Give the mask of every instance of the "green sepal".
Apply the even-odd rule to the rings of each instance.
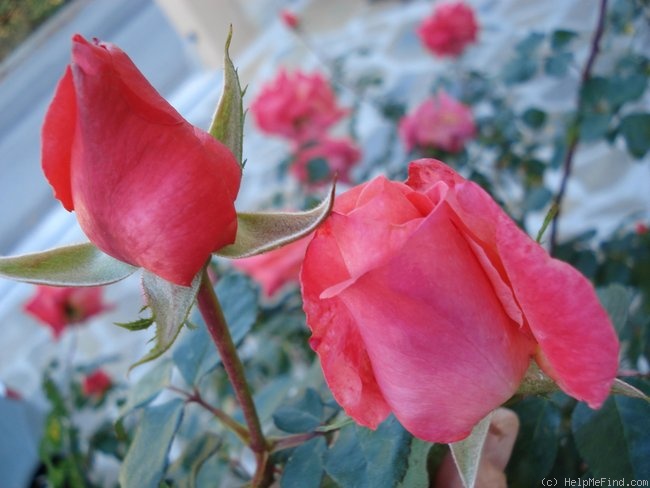
[[[467,488],[473,488],[476,482],[483,446],[486,440],[493,411],[474,427],[470,435],[465,439],[461,441],[449,444],[450,449],[464,487]]]
[[[334,202],[335,186],[334,182],[328,195],[319,205],[309,211],[289,213],[276,212],[262,213],[237,213],[238,226],[235,242],[218,250],[214,254],[218,256],[233,259],[249,257],[276,249],[308,235],[314,231],[330,213]]]
[[[104,253],[90,243],[82,243],[56,248],[46,251],[14,256],[0,257],[0,277],[36,284],[55,286],[93,286],[109,284],[122,280],[135,272],[138,268],[116,259]]]
[[[229,49],[232,37],[232,26],[231,24],[225,45],[224,68],[224,82],[222,94],[208,132],[215,138],[227,146],[233,153],[240,165],[244,166],[242,159],[244,114],[242,101],[244,93],[241,88],[237,72],[229,55]]]
[[[198,273],[193,280],[191,286],[187,287],[174,284],[146,270],[143,270],[142,285],[147,303],[152,312],[152,318],[156,325],[155,343],[153,348],[142,358],[130,367],[130,369],[157,358],[170,348],[187,319],[188,315],[197,295],[202,278],[203,270]]]
[[[114,324],[122,328],[126,329],[130,331],[137,331],[144,330],[150,327],[155,322],[153,317],[148,318],[144,318],[138,319],[134,321],[124,323],[122,322],[114,322]]]

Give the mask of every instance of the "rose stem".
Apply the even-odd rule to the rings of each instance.
[[[257,459],[257,467],[252,483],[252,487],[261,487],[266,480],[267,473],[266,464],[268,457],[268,446],[261,430],[261,426],[244,372],[244,369],[231,336],[219,302],[212,285],[205,270],[202,276],[202,281],[197,296],[197,301],[200,312],[204,319],[208,330],[216,346],[221,358],[222,363],[231,383],[249,429],[249,446]]]
[[[185,396],[187,403],[195,403],[197,404],[209,412],[220,421],[229,429],[244,443],[248,444],[250,441],[248,430],[243,425],[236,421],[222,410],[215,407],[206,402],[200,393],[196,388],[191,392],[180,389],[173,386],[168,386],[168,389]]]
[[[550,251],[551,255],[555,254],[557,246],[557,241],[558,223],[561,212],[561,203],[564,197],[568,181],[572,171],[573,159],[580,137],[580,124],[584,116],[584,100],[583,89],[591,77],[591,72],[597,56],[600,50],[600,42],[604,32],[606,11],[607,11],[607,0],[601,0],[600,3],[597,25],[592,39],[591,46],[587,61],[582,70],[580,82],[577,93],[577,108],[570,128],[568,137],[569,143],[563,162],[563,173],[559,190],[555,198],[554,205],[558,209],[551,223],[550,246]]]

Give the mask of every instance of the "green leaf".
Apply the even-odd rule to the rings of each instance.
[[[450,449],[461,479],[465,488],[472,488],[475,486],[482,450],[488,433],[492,412],[474,427],[470,435],[465,439],[455,443],[449,444]]]
[[[556,51],[567,47],[570,42],[579,35],[576,32],[567,30],[555,30],[551,35],[551,48]]]
[[[531,57],[536,53],[544,39],[545,35],[541,33],[537,32],[531,32],[528,36],[518,43],[515,47],[517,53],[524,57]]]
[[[592,410],[582,403],[575,408],[572,418],[572,428],[578,450],[587,464],[592,475],[597,478],[602,477],[636,479],[650,479],[650,438],[647,434],[650,430],[650,404],[644,401],[623,396],[611,396],[599,410]]]
[[[126,401],[119,411],[122,417],[135,409],[143,406],[154,400],[162,390],[170,384],[173,369],[171,361],[160,361],[149,371],[145,374],[133,385],[128,389],[128,393]]]
[[[234,344],[238,346],[256,322],[258,311],[258,297],[259,293],[248,278],[240,274],[227,274],[218,281],[216,288],[216,293],[219,298]],[[184,340],[174,349],[173,359],[187,385],[195,385],[200,378],[218,366],[220,359],[215,346],[207,331],[202,317],[198,316],[193,321],[198,324],[197,328],[185,334]]]
[[[307,164],[307,168],[308,180],[311,183],[316,183],[325,181],[331,177],[331,171],[327,159],[323,158],[315,158],[310,160]]]
[[[625,116],[620,122],[619,130],[626,142],[628,150],[635,158],[639,159],[643,158],[650,148],[650,113],[633,113]]]
[[[543,186],[541,186],[532,189],[528,192],[525,199],[524,204],[525,209],[531,211],[535,211],[540,210],[546,206],[552,198],[553,194],[549,189]]]
[[[545,59],[544,70],[547,75],[555,77],[562,77],[566,75],[573,60],[573,54],[569,52],[560,52],[562,53],[557,53]]]
[[[580,135],[583,140],[588,142],[591,141],[595,141],[602,138],[607,134],[612,116],[610,113],[587,112],[580,122]]]
[[[394,416],[390,416],[387,420],[380,424],[375,431],[354,425],[348,426],[340,430],[339,437],[333,447],[325,455],[325,469],[329,476],[341,486],[352,487],[393,488],[406,476],[407,471],[410,448],[413,437],[404,430]]]
[[[312,439],[298,447],[294,450],[285,466],[280,482],[281,488],[320,488],[323,475],[323,456],[327,448],[325,440],[321,435],[319,437]]]
[[[526,488],[537,485],[540,479],[549,473],[557,455],[560,437],[561,410],[551,402],[545,399],[536,397],[529,397],[511,407],[518,414],[520,421],[520,428],[510,461],[507,466],[507,476],[510,487],[517,488]]]
[[[130,367],[131,370],[136,366],[152,360],[158,357],[171,347],[187,318],[190,310],[195,300],[202,277],[202,271],[196,275],[190,287],[180,286],[167,281],[144,269],[142,283],[146,300],[156,325],[155,345],[144,357]]]
[[[536,108],[528,108],[522,115],[522,120],[530,127],[534,129],[538,129],[542,127],[545,123],[547,118],[546,112]]]
[[[503,69],[502,75],[505,83],[508,84],[515,84],[527,81],[535,75],[537,71],[537,61],[529,57],[518,56],[506,64]]]
[[[0,277],[37,284],[56,286],[90,286],[103,285],[119,281],[131,275],[137,268],[109,256],[98,249],[92,243],[84,243],[61,247],[42,252],[26,254],[17,256],[0,257]]]
[[[310,211],[291,213],[239,213],[237,234],[235,243],[222,248],[214,254],[219,256],[232,259],[253,256],[275,249],[306,236],[313,232],[324,220],[329,215],[334,202],[335,184],[333,184],[328,196],[317,206]]]
[[[237,72],[229,55],[229,49],[232,37],[232,25],[230,27],[225,46],[224,67],[224,83],[222,95],[220,99],[212,122],[209,129],[209,133],[228,147],[233,153],[242,167],[243,167],[242,155],[244,114],[243,107],[243,92],[241,88]]]
[[[168,454],[172,443],[181,421],[184,407],[184,401],[180,399],[174,399],[166,403],[148,408],[144,412],[121,468],[119,476],[120,485],[124,488],[157,488],[164,477],[168,461]]]
[[[378,488],[392,488],[405,476],[411,442],[413,438],[401,425],[392,414],[388,419],[381,423],[375,431],[357,426],[357,435],[366,459],[368,480],[371,486]]]
[[[215,454],[222,445],[222,441],[220,437],[213,433],[207,432],[193,439],[188,443],[180,457],[175,461],[173,465],[169,470],[173,477],[175,484],[178,488],[193,488],[197,486],[197,480],[199,472],[206,461]]]
[[[300,433],[313,431],[322,423],[324,410],[322,400],[316,391],[309,387],[299,400],[290,405],[283,406],[276,410],[273,415],[273,421],[278,428],[289,433]]]
[[[402,479],[397,486],[397,488],[428,488],[430,484],[428,468],[428,456],[433,444],[421,440],[416,438],[411,439],[410,451],[407,460],[407,470]]]
[[[597,289],[598,296],[603,306],[607,311],[614,326],[619,335],[623,330],[627,320],[631,298],[626,288],[619,284],[614,283],[604,288]]]
[[[326,454],[324,460],[324,466],[327,473],[338,485],[348,488],[363,488],[371,486],[369,483],[367,473],[367,464],[356,433],[356,425],[351,425],[344,428],[339,431],[339,436],[334,445]]]

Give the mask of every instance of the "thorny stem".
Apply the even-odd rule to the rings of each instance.
[[[244,372],[244,369],[231,336],[219,302],[212,285],[206,272],[204,270],[201,284],[197,296],[197,301],[200,312],[204,319],[208,330],[219,353],[225,370],[228,376],[248,427],[248,445],[256,457],[257,465],[251,486],[256,487],[269,486],[267,463],[269,455],[269,446],[262,432],[259,419]]]
[[[577,108],[568,138],[569,142],[565,155],[563,163],[563,172],[560,187],[554,201],[554,206],[558,209],[551,223],[550,246],[550,252],[552,256],[555,252],[557,247],[557,240],[558,224],[561,211],[561,203],[564,197],[566,191],[568,180],[571,175],[574,155],[580,138],[580,124],[584,115],[583,112],[584,98],[583,93],[584,87],[591,77],[591,72],[597,56],[600,50],[600,42],[604,32],[607,7],[607,0],[600,0],[599,12],[596,29],[592,38],[590,51],[586,63],[583,68],[577,94]]]
[[[185,396],[186,402],[197,404],[212,414],[229,429],[238,436],[241,441],[247,445],[250,441],[249,433],[245,426],[236,421],[222,410],[215,407],[206,402],[204,398],[201,395],[198,389],[194,388],[193,392],[189,392],[173,386],[169,386],[168,389]]]

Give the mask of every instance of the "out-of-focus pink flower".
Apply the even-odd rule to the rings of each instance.
[[[345,138],[336,139],[332,138],[325,138],[315,143],[305,146],[299,149],[291,165],[291,171],[298,180],[310,186],[318,186],[331,182],[334,174],[338,175],[338,181],[349,183],[350,179],[349,172],[361,158],[361,152],[351,139]]]
[[[405,146],[410,152],[413,148],[426,149],[439,149],[449,152],[457,152],[463,149],[467,141],[475,136],[476,130],[473,116],[470,108],[452,97],[444,91],[440,91],[434,96],[426,100],[411,113],[401,119],[398,128],[400,136]]]
[[[24,306],[25,311],[38,319],[51,328],[55,339],[58,339],[67,326],[83,322],[93,316],[111,308],[104,303],[102,295],[103,291],[101,287],[64,287],[38,286],[35,294]]]
[[[110,389],[113,384],[111,377],[102,369],[98,369],[84,378],[82,384],[82,391],[85,396],[90,397],[101,397]]]
[[[332,213],[318,228],[307,249],[300,277],[307,323],[313,333],[309,343],[319,356],[324,376],[337,402],[359,423],[374,429],[392,412],[410,433],[429,442],[451,443],[466,438],[475,424],[517,392],[532,357],[565,393],[598,409],[608,396],[617,371],[619,344],[612,323],[588,280],[568,264],[553,258],[514,223],[479,185],[466,180],[440,161],[424,159],[411,163],[405,184],[378,177],[337,197]]]
[[[650,231],[650,227],[646,224],[642,222],[637,222],[635,230],[638,235],[642,235],[646,234]]]
[[[446,56],[453,57],[459,56],[468,45],[476,41],[478,29],[478,25],[472,8],[462,2],[456,2],[438,5],[430,16],[425,19],[419,27],[417,32],[423,44],[436,55],[442,57]]]
[[[283,286],[288,283],[297,282],[307,246],[312,236],[307,236],[280,248],[266,253],[247,258],[240,259],[232,261],[233,266],[243,271],[254,278],[261,286],[265,296],[270,297]]]
[[[294,142],[300,144],[318,139],[334,124],[342,118],[348,111],[338,106],[335,95],[326,79],[319,73],[308,74],[300,71],[289,73],[285,70],[281,70],[276,78],[263,86],[256,98],[251,104],[250,109],[259,128],[266,133],[285,137]]]
[[[280,13],[281,19],[286,26],[291,29],[297,29],[299,26],[299,19],[294,13],[287,9],[283,9]]]

